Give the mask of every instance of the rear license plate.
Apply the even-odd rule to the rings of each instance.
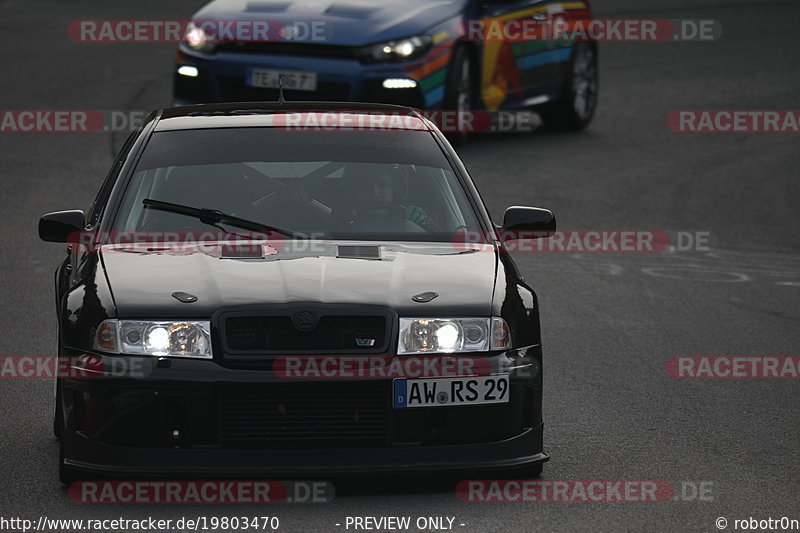
[[[504,403],[509,403],[509,380],[507,375],[493,375],[478,377],[422,379],[396,379],[393,383],[393,408],[434,407]]]
[[[317,88],[317,76],[316,72],[285,71],[262,69],[249,69],[247,73],[246,84],[251,87],[270,88],[279,88],[279,81],[281,74],[283,77],[283,88],[288,90],[315,91]]]

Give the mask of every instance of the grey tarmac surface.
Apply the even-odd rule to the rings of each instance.
[[[796,42],[800,4],[794,1],[662,0],[595,0],[598,17],[714,18],[724,26],[721,41],[700,43],[605,43],[601,45],[602,94],[596,121],[582,134],[477,135],[460,151],[495,218],[510,204],[533,204],[554,209],[562,229],[628,229],[711,232],[713,246],[707,251],[628,254],[517,253],[520,268],[540,295],[544,336],[546,450],[553,458],[544,471],[544,480],[636,479],[665,480],[673,484],[711,482],[713,501],[673,501],[662,503],[464,503],[454,497],[455,478],[409,476],[340,480],[336,501],[326,505],[231,506],[77,505],[57,481],[57,444],[50,431],[51,383],[40,380],[1,380],[0,393],[0,517],[86,518],[277,515],[283,531],[342,531],[347,516],[454,516],[457,531],[714,531],[717,517],[735,518],[800,518],[797,489],[800,473],[799,380],[676,380],[665,373],[665,361],[679,355],[800,355],[800,153],[797,134],[676,134],[665,126],[669,111],[684,109],[798,109],[800,50]],[[69,41],[66,24],[77,19],[185,19],[201,2],[188,0],[86,1],[2,0],[0,4],[0,109],[147,109],[169,105],[174,47],[170,44],[88,44]],[[123,135],[101,132],[76,134],[0,133],[0,197],[2,217],[0,355],[48,355],[55,348],[52,275],[63,248],[40,242],[35,234],[38,217],[46,211],[88,207]]]

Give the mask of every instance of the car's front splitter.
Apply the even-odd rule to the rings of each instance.
[[[72,451],[70,457],[65,459],[65,466],[79,470],[84,477],[113,475],[148,476],[176,475],[181,476],[208,475],[331,475],[353,473],[451,471],[465,470],[504,469],[538,464],[548,461],[550,456],[540,451],[542,447],[542,426],[525,430],[522,434],[499,442],[457,445],[329,450],[244,450],[204,449],[161,449],[135,448],[103,444],[71,432],[64,436],[64,446]]]

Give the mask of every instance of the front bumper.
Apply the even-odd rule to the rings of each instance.
[[[541,403],[541,350],[538,346],[491,356],[492,374],[503,367],[510,376],[510,403],[486,405],[398,409],[392,408],[392,380],[292,380],[277,377],[272,371],[223,368],[212,361],[171,361],[169,368],[160,367],[155,359],[106,357],[106,368],[117,365],[114,374],[85,379],[63,379],[60,390],[66,428],[62,435],[65,466],[90,473],[173,474],[216,474],[293,473],[309,474],[364,473],[406,470],[446,470],[507,468],[544,462],[549,458],[543,453]],[[129,369],[137,375],[120,375],[120,368]]]
[[[181,45],[175,70],[173,99],[175,105],[246,101],[276,101],[278,97],[277,89],[248,87],[245,82],[248,69],[257,68],[291,71],[307,71],[317,73],[318,85],[316,91],[284,90],[284,96],[291,101],[339,101],[385,103],[428,109],[440,108],[444,95],[444,82],[447,70],[446,66],[420,79],[407,64],[364,64],[353,58],[300,57],[296,56],[247,53],[238,53],[234,51],[221,51],[211,56],[193,53]],[[383,87],[383,81],[390,78],[417,79],[417,88],[387,89]],[[198,68],[198,74],[195,78],[178,74],[177,69],[184,64]]]
[[[313,475],[362,474],[403,471],[412,472],[503,469],[538,464],[550,459],[545,453],[531,451],[541,449],[542,427],[526,429],[523,434],[499,442],[467,445],[449,445],[413,448],[316,450],[312,453],[302,450],[284,450],[268,453],[263,450],[218,450],[146,449],[107,445],[69,432],[65,437],[65,448],[75,451],[64,459],[65,466],[90,474],[104,475],[127,474],[144,476],[155,475],[238,475],[270,474]]]

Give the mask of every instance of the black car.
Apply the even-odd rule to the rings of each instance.
[[[71,369],[57,379],[54,428],[61,441],[60,474],[63,482],[94,475],[328,474],[354,472],[499,469],[538,475],[543,462],[541,345],[537,296],[521,277],[502,241],[524,230],[545,237],[555,230],[555,219],[548,209],[509,207],[502,227],[493,224],[463,164],[437,127],[414,110],[387,104],[205,104],[153,112],[123,146],[88,213],[76,210],[44,214],[38,226],[42,240],[68,243],[67,256],[55,273],[59,368]]]

